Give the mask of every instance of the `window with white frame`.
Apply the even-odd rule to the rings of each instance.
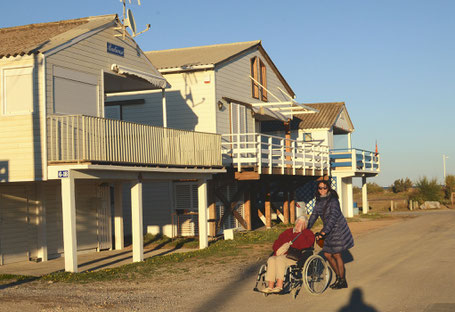
[[[33,111],[33,67],[22,67],[20,68],[4,68],[2,71],[2,115],[16,115],[32,113]]]

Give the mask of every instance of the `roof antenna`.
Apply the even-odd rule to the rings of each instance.
[[[117,34],[114,36],[118,37],[122,36],[124,40],[126,36],[126,28],[130,28],[132,35],[133,38],[151,29],[151,25],[149,24],[146,25],[146,29],[138,33],[137,34],[137,30],[135,20],[133,14],[131,10],[126,8],[126,0],[121,0],[119,1],[123,3],[123,9],[122,26],[115,29],[122,30],[122,34]],[[141,5],[141,1],[137,0],[138,5]],[[131,0],[128,0],[130,4],[131,4]]]

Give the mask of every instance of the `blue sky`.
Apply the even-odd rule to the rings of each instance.
[[[260,1],[238,0],[222,1],[160,1],[142,0],[142,6],[134,5],[136,0],[132,0],[133,4],[129,6],[134,12],[138,29],[143,29],[148,22],[152,25],[152,30],[136,38],[144,51],[262,39],[264,47],[297,95],[297,100],[303,102],[345,101],[356,130],[353,135],[353,147],[372,150],[377,139],[382,159],[382,172],[374,181],[382,185],[391,185],[395,179],[408,177],[414,180],[424,175],[442,179],[442,154],[448,155],[446,166],[448,174],[455,174],[455,11],[455,1],[431,0],[424,1],[376,0],[342,1],[316,0]],[[121,14],[122,6],[118,0],[39,1],[23,0],[19,1],[3,1],[0,27],[4,27],[114,13]]]

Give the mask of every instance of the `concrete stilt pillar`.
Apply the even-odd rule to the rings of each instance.
[[[367,188],[367,179],[366,177],[362,177],[362,209],[364,214],[368,213],[369,209],[368,197]]]
[[[47,237],[47,233],[46,226],[47,222],[46,215],[46,207],[44,186],[42,182],[38,182],[37,189],[39,196],[39,203],[36,207],[37,211],[36,210],[37,216],[37,228],[38,252],[37,257],[42,259],[40,261],[48,261]]]
[[[213,237],[216,236],[216,210],[215,189],[215,185],[213,180],[207,182],[208,184],[208,192],[207,197],[208,195],[209,215],[209,231],[208,235]]]
[[[199,179],[198,182],[198,212],[199,234],[199,249],[203,249],[208,247],[208,216],[207,187],[207,183],[206,179]]]
[[[345,215],[344,210],[344,206],[345,196],[343,196],[344,191],[343,178],[339,176],[336,176],[336,190],[338,194],[339,198],[340,207],[343,213],[343,215]]]
[[[346,217],[353,217],[353,194],[352,181],[352,177],[350,177],[345,179],[346,181],[346,205],[347,203],[346,212]]]
[[[63,228],[64,257],[65,265],[65,271],[70,272],[78,272],[77,259],[77,243],[76,220],[76,212],[75,189],[75,182],[70,170],[67,178],[62,178],[61,181],[62,210]]]
[[[115,250],[120,250],[124,248],[124,234],[123,211],[123,201],[122,190],[123,192],[122,185],[124,184],[120,183],[115,183],[114,188],[114,232],[115,246]]]
[[[137,180],[132,183],[131,190],[131,198],[132,220],[132,240],[133,258],[133,262],[140,262],[144,260],[143,247],[143,211],[142,192],[143,186],[141,181]]]

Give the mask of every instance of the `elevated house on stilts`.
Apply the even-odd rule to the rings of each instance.
[[[294,101],[295,94],[262,46],[261,41],[246,42],[147,52],[147,56],[171,86],[166,92],[166,102],[167,112],[163,112],[159,104],[161,100],[160,93],[152,91],[110,95],[107,100],[106,114],[112,118],[160,125],[161,119],[156,117],[167,113],[168,127],[206,132],[221,135],[222,162],[228,172],[214,175],[209,181],[208,195],[209,235],[217,235],[225,229],[238,227],[250,230],[255,226],[271,227],[273,218],[286,223],[295,221],[295,189],[322,176],[330,174],[329,149],[322,141],[309,142],[291,135],[290,122],[296,114],[315,114],[318,110]],[[161,187],[171,194],[171,201],[157,200],[160,196],[157,183],[146,186],[151,194],[148,200],[144,199],[144,205],[160,205],[169,211],[168,215],[160,219],[150,217],[146,222],[151,233],[162,233],[168,235],[197,235],[194,224],[197,220],[193,191],[195,182],[191,179],[181,179]],[[283,131],[278,135],[266,134],[262,129],[262,123],[275,120]]]
[[[144,216],[160,216],[166,207],[143,205],[143,184],[147,182],[166,183],[182,179],[191,179],[196,185],[193,196],[197,198],[194,208],[198,211],[200,248],[208,247],[207,226],[207,182],[214,174],[224,172],[221,155],[221,135],[165,128],[165,116],[161,115],[161,126],[105,118],[105,99],[115,93],[159,91],[159,107],[165,105],[165,93],[168,83],[152,64],[131,36],[122,32],[123,27],[116,14],[47,23],[29,25],[0,29],[0,265],[29,260],[45,261],[54,257],[65,256],[65,271],[75,272],[79,270],[77,259],[78,252],[100,251],[106,249],[122,249],[124,245],[124,218],[129,220],[129,233],[132,237],[133,261],[141,261],[143,257]],[[127,201],[121,198],[126,187],[128,191]]]
[[[361,178],[362,188],[362,209],[363,213],[368,213],[367,178],[377,176],[380,172],[380,155],[376,152],[364,150],[352,147],[351,135],[354,130],[353,124],[350,118],[344,102],[336,102],[332,103],[322,103],[304,104],[318,111],[316,114],[307,114],[295,115],[290,124],[291,136],[307,142],[319,142],[330,147],[330,161],[332,186],[339,194],[341,206],[343,213],[346,217],[352,217],[356,212],[353,201],[353,190],[352,186],[353,178]],[[301,213],[311,213],[314,203],[314,197],[315,185],[309,184],[297,190],[297,199],[302,209]],[[268,122],[263,124],[263,130],[268,133],[279,135],[284,133],[280,128],[280,124],[276,122]],[[335,136],[345,136],[344,145],[342,148],[334,148]]]

